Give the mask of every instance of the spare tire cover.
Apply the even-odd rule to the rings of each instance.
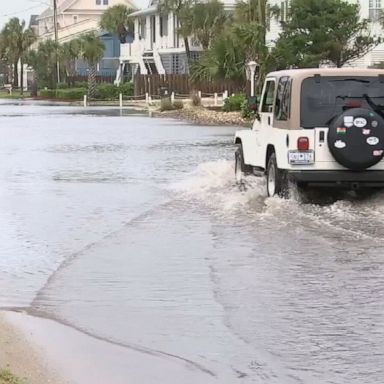
[[[337,162],[347,168],[351,170],[359,171],[364,170],[376,164],[381,161],[384,155],[384,119],[378,114],[372,110],[360,108],[356,108],[347,110],[341,115],[333,120],[329,126],[328,139],[328,144],[330,151]]]

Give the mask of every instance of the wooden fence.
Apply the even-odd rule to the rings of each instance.
[[[169,95],[173,92],[177,95],[182,96],[189,96],[194,91],[200,91],[203,97],[217,93],[222,93],[227,90],[229,94],[245,91],[246,85],[244,84],[238,83],[231,81],[219,81],[211,82],[207,81],[203,82],[192,82],[188,75],[136,75],[134,81],[134,93],[136,97],[143,96],[147,93],[151,96],[161,96],[166,89]]]
[[[112,83],[113,85],[115,78],[116,80],[116,76],[109,75],[107,76],[103,75],[99,75],[97,76],[96,77],[96,81],[98,84],[103,83]],[[68,79],[70,83],[74,83],[87,82],[88,80],[88,76],[84,75],[79,75],[71,77]]]

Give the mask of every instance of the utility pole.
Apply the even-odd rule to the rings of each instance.
[[[57,82],[60,83],[60,65],[59,61],[58,44],[58,32],[57,13],[57,0],[53,0],[53,13],[54,25],[54,29],[56,48],[56,58],[57,78]]]

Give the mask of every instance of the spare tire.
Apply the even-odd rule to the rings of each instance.
[[[378,114],[372,110],[360,108],[354,108],[346,111],[332,121],[329,127],[328,138],[328,144],[330,151],[337,162],[350,170],[361,171],[371,167],[381,161],[384,155],[384,119]]]

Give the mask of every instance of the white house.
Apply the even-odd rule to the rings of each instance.
[[[172,12],[162,17],[157,10],[158,0],[152,0],[148,7],[132,14],[134,21],[134,42],[127,44],[121,44],[120,67],[117,74],[116,82],[119,82],[127,64],[133,73],[149,74],[153,73],[164,74],[170,74],[185,73],[187,69],[187,63],[184,42],[177,32],[177,21]],[[384,0],[346,0],[351,2],[360,4],[362,18],[367,18],[371,20],[371,34],[378,36],[383,32],[378,22],[379,15],[384,4]],[[380,44],[364,57],[349,65],[367,67],[384,60],[384,44]],[[267,36],[267,45],[272,46],[277,39],[281,30],[279,20],[272,20]],[[281,6],[281,19],[286,17],[290,0],[270,0],[269,4]],[[198,42],[192,36],[189,40],[191,55],[198,55],[202,50]],[[230,11],[234,9],[237,0],[222,0],[226,10]]]
[[[372,36],[380,37],[384,37],[384,31],[379,22],[378,22],[380,15],[383,10],[384,6],[384,0],[349,0],[349,2],[354,3],[358,3],[360,6],[360,12],[362,18],[370,20],[370,32]],[[377,63],[384,62],[384,44],[382,43],[373,49],[365,56],[351,63],[350,62],[350,66],[359,67],[369,67]]]
[[[154,73],[163,74],[173,73],[174,74],[181,74],[187,72],[187,59],[185,49],[184,40],[177,31],[178,27],[178,20],[172,12],[167,15],[160,15],[157,9],[158,5],[158,0],[152,0],[148,7],[136,12],[131,15],[134,19],[134,42],[121,45],[120,68],[117,74],[116,82],[119,82],[122,74],[126,66],[129,65],[132,73],[150,74]],[[188,38],[192,58],[198,56],[202,49],[198,41],[192,37]],[[237,0],[222,0],[227,11],[233,10]]]
[[[57,0],[57,14],[58,36],[60,42],[68,41],[83,33],[99,29],[99,22],[103,13],[109,7],[119,4],[124,4],[131,8],[137,8],[132,0]],[[39,39],[43,40],[48,39],[54,39],[54,33],[53,8],[49,6],[42,14],[37,17],[38,28],[37,28]]]

